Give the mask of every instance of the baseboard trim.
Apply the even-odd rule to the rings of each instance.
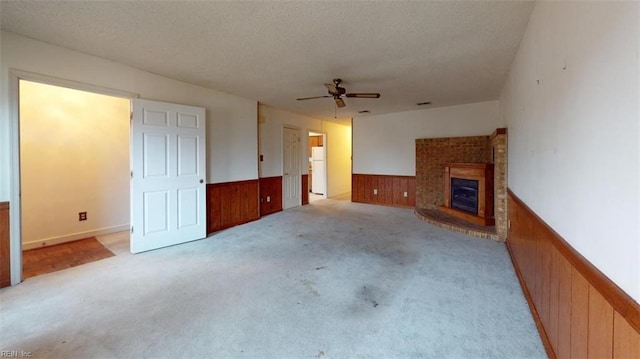
[[[22,246],[22,250],[26,250],[39,248],[49,246],[70,242],[90,237],[104,235],[117,232],[126,231],[130,229],[130,224],[109,227],[66,235],[47,238],[23,243]]]

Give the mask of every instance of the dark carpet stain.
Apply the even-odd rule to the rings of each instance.
[[[379,305],[379,302],[384,295],[385,297],[385,293],[378,288],[370,285],[368,286],[364,285],[359,291],[356,296],[360,300],[375,308]]]

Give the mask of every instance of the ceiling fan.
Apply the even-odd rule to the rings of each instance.
[[[344,95],[344,96],[350,98],[379,98],[381,94],[377,93],[346,93],[346,89],[340,86],[342,80],[338,78],[339,79],[333,79],[333,84],[326,84],[324,85],[328,90],[329,95],[321,96],[309,97],[301,98],[297,98],[298,101],[322,98],[333,98],[335,102],[337,107],[341,108],[346,106],[344,100],[340,97]]]

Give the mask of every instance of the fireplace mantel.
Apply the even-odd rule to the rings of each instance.
[[[445,186],[445,205],[438,208],[444,212],[470,222],[485,226],[490,226],[495,224],[493,206],[493,193],[494,189],[493,178],[494,165],[490,163],[447,163],[444,168]],[[452,179],[457,179],[477,181],[477,191],[476,195],[477,213],[473,211],[459,209],[452,202],[452,197],[451,193],[452,189]],[[476,188],[470,188],[469,191],[473,192]]]

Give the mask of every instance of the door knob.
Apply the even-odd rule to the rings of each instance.
[[[199,183],[203,183],[204,181],[205,180],[201,179],[200,178]]]

